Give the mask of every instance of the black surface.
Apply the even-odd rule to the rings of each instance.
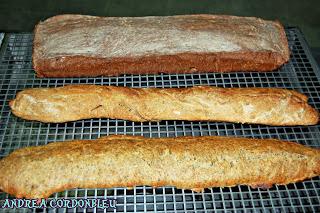
[[[318,65],[319,68],[320,66],[320,48],[311,48],[311,50],[312,54],[316,61]]]

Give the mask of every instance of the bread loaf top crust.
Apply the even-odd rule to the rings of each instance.
[[[195,53],[245,52],[249,51],[258,52],[268,52],[279,55],[278,60],[288,61],[289,57],[289,51],[284,31],[280,23],[252,17],[242,17],[218,15],[190,15],[168,16],[157,17],[153,16],[147,17],[100,17],[80,15],[58,15],[39,23],[35,30],[35,44],[34,58],[51,58],[69,56],[78,56],[104,58],[116,58],[150,56],[154,56]]]
[[[319,117],[317,110],[308,105],[306,96],[293,90],[270,88],[224,88],[204,86],[199,86],[187,88],[137,88],[91,85],[69,85],[64,87],[52,88],[36,88],[23,90],[17,94],[16,98],[9,103],[13,113],[14,114],[25,119],[42,121],[43,122],[64,122],[92,118],[104,118],[102,117],[128,120],[140,122],[166,120],[178,120],[219,121],[262,124],[273,125],[313,125],[318,123]]]
[[[29,147],[17,150],[0,160],[0,189],[17,197],[38,198],[45,198],[56,192],[74,188],[130,187],[139,185],[162,186],[175,186],[179,188],[198,190],[209,187],[244,185],[266,188],[270,187],[274,184],[287,184],[320,175],[320,150],[303,146],[297,143],[266,139],[265,140],[241,138],[208,136],[200,137],[154,138],[145,138],[137,136],[109,136],[94,140],[82,140],[66,142],[52,143],[43,146]]]

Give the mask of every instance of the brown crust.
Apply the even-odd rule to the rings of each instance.
[[[178,188],[199,190],[209,187],[222,187],[240,185],[246,185],[265,188],[270,187],[274,184],[287,184],[318,176],[320,172],[320,151],[291,142],[284,142],[277,140],[266,140],[212,136],[200,137],[154,138],[145,138],[137,136],[111,136],[93,140],[88,140],[53,143],[42,146],[23,148],[15,151],[0,161],[0,189],[19,198],[23,197],[30,198],[45,198],[56,192],[74,188],[98,188],[121,187],[131,187],[139,185],[162,186],[174,186]]]
[[[266,50],[261,46],[259,51],[252,51],[244,48],[239,51],[193,53],[189,52],[177,54],[153,55],[147,54],[141,57],[90,57],[83,55],[67,55],[47,58],[43,54],[43,43],[41,38],[44,36],[40,27],[48,23],[57,22],[57,26],[64,19],[70,19],[71,15],[58,15],[36,25],[33,50],[33,65],[38,77],[79,77],[88,76],[92,77],[97,76],[117,76],[123,74],[142,74],[173,73],[217,72],[234,72],[239,71],[243,72],[250,71],[271,71],[278,68],[289,60],[290,54],[286,36],[282,25],[277,21],[273,22],[255,18],[257,22],[265,22],[278,28],[279,37],[279,43],[277,44],[281,51],[274,51]],[[198,27],[202,30],[209,31],[213,29],[209,26],[207,29],[201,24],[201,20],[208,20],[216,18],[231,19],[238,19],[241,17],[229,16],[199,15],[186,15],[184,16],[172,16],[172,19],[182,17],[186,19],[185,30]],[[199,17],[199,22],[188,22],[188,18]],[[259,38],[253,38],[251,42],[256,42],[259,46]],[[102,21],[102,17],[97,20]],[[236,41],[241,44],[241,40]],[[265,35],[270,37],[271,35]]]
[[[285,48],[283,48],[284,54],[282,56],[284,61],[285,61],[284,63],[289,61],[290,57],[290,51],[287,38],[286,35],[284,27],[281,23],[280,21],[276,20],[275,22],[277,26],[279,29],[281,42],[282,44]]]
[[[128,120],[140,122],[148,121],[171,120],[176,120],[221,121],[243,123],[252,123],[272,125],[313,125],[318,123],[319,117],[319,113],[307,103],[307,96],[292,90],[269,88],[223,88],[203,86],[188,88],[136,88],[90,85],[70,85],[68,86],[53,88],[41,88],[27,89],[22,91],[17,94],[16,98],[9,103],[12,110],[13,114],[24,119],[58,123],[83,119],[96,118],[111,118]]]
[[[204,72],[223,72],[240,71],[244,72],[251,71],[272,71],[276,69],[286,62],[279,54],[271,52],[262,52],[256,53],[242,51],[244,52],[239,52],[212,54],[199,54],[193,53],[159,56],[148,56],[141,58],[116,58],[110,59],[86,57],[82,56],[65,56],[63,59],[60,57],[49,59],[38,59],[34,60],[34,68],[37,73],[37,77],[83,77],[87,76],[91,77],[100,76],[117,76],[123,74],[138,74],[179,73],[198,73],[199,71]],[[278,61],[280,63],[274,63]]]

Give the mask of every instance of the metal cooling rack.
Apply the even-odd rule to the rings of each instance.
[[[260,138],[275,138],[293,141],[312,147],[320,147],[320,125],[315,126],[275,127],[260,125],[246,125],[229,123],[170,121],[142,123],[108,119],[92,119],[60,124],[48,124],[23,120],[12,115],[7,101],[13,99],[18,91],[26,88],[53,87],[71,84],[86,84],[113,85],[135,87],[185,87],[197,85],[208,85],[226,87],[276,87],[294,89],[303,93],[309,97],[309,104],[320,110],[320,72],[300,31],[296,28],[287,28],[286,31],[291,51],[291,61],[278,71],[265,73],[223,73],[195,74],[127,75],[119,77],[79,78],[52,79],[35,77],[31,60],[33,35],[28,33],[20,34],[6,34],[0,54],[0,159],[14,150],[26,146],[41,145],[56,141],[61,141],[73,139],[94,139],[104,135],[119,134],[142,135],[146,137],[173,137],[187,135],[218,135]],[[120,212],[133,212],[137,211],[164,212],[216,212],[220,211],[243,212],[320,212],[320,177],[298,183],[281,186],[275,186],[269,190],[252,189],[246,186],[219,188],[210,188],[201,193],[196,193],[189,190],[182,190],[171,187],[155,188],[143,186],[132,189],[121,188],[103,189],[80,189],[70,190],[54,194],[51,198],[117,198],[117,210],[108,209],[108,211]],[[0,202],[11,196],[4,193],[0,193]],[[79,209],[65,209],[62,211],[86,211]],[[48,209],[47,211],[59,211],[55,209]],[[38,212],[43,210],[32,210]]]

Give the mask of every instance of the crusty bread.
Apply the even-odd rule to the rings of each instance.
[[[307,97],[302,94],[292,90],[264,88],[223,88],[204,86],[189,88],[135,88],[108,86],[87,85],[71,85],[67,86],[54,88],[43,88],[27,89],[18,93],[15,99],[10,102],[10,106],[14,115],[25,119],[57,123],[92,118],[109,118],[122,119],[141,122],[148,121],[173,120],[221,121],[247,123],[252,123],[272,125],[310,125],[317,124],[319,117],[318,112],[307,103]]]
[[[15,151],[0,161],[0,189],[19,198],[23,197],[30,198],[45,198],[56,192],[74,188],[130,187],[139,185],[162,186],[175,186],[179,188],[198,190],[209,187],[219,187],[241,185],[266,188],[270,187],[274,184],[285,184],[292,183],[320,175],[320,150],[307,147],[291,142],[284,142],[277,140],[268,140],[210,136],[202,137],[154,138],[145,138],[137,136],[111,136],[93,140],[88,140],[52,143],[47,145],[23,148]]]
[[[122,74],[165,73],[177,73],[210,72],[218,71],[222,72],[233,71],[270,71],[277,68],[289,60],[289,50],[284,30],[281,24],[275,21],[268,21],[252,17],[242,17],[219,15],[188,15],[153,17],[99,17],[80,15],[59,15],[48,19],[38,24],[35,29],[33,56],[33,65],[38,77],[63,77],[86,76],[116,76]]]

